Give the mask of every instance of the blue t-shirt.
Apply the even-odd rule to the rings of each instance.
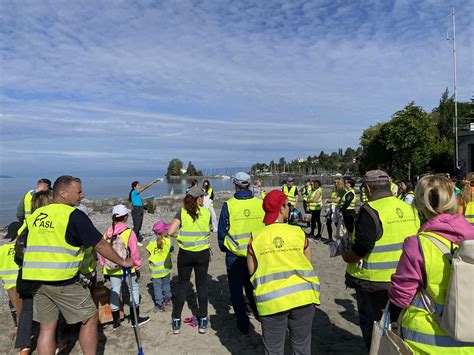
[[[142,199],[141,201],[140,193],[135,189],[134,189],[131,194],[132,205],[135,206],[143,206]]]

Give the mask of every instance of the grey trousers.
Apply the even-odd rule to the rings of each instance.
[[[286,334],[287,329],[289,329],[291,349],[292,354],[311,354],[311,341],[312,323],[315,312],[315,308],[314,304],[308,305],[272,315],[261,317],[263,343],[264,345],[264,351],[266,355],[283,355],[284,353]]]

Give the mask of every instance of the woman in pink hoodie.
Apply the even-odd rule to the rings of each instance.
[[[133,230],[129,228],[126,224],[130,210],[123,204],[112,207],[112,225],[109,227],[104,235],[104,239],[110,243],[116,252],[124,258],[129,254],[135,264],[131,271],[132,286],[132,290],[128,290],[131,298],[133,294],[136,307],[137,320],[134,319],[133,314],[132,303],[130,299],[130,317],[132,326],[144,324],[149,321],[149,317],[140,317],[139,313],[140,293],[139,285],[137,281],[137,273],[141,266],[141,260],[138,249],[137,241],[137,237]],[[103,268],[103,274],[109,276],[111,283],[110,306],[113,318],[113,330],[117,329],[120,325],[120,313],[119,306],[123,276],[123,272],[122,267],[100,256],[100,263]]]
[[[392,321],[395,321],[403,308],[400,331],[401,335],[415,353],[437,353],[444,352],[448,354],[474,353],[473,344],[460,342],[449,336],[436,322],[437,315],[428,313],[421,300],[421,291],[425,290],[437,305],[439,313],[445,300],[450,274],[450,262],[432,240],[437,239],[453,252],[464,240],[474,239],[474,227],[469,224],[464,217],[456,214],[456,198],[449,180],[441,176],[428,175],[423,177],[418,183],[415,190],[415,205],[424,218],[424,222],[418,234],[405,239],[402,254],[396,272],[392,277],[389,293]]]

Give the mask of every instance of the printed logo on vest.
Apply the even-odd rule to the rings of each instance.
[[[276,248],[282,248],[284,244],[284,240],[280,237],[278,236],[274,238],[273,243]]]
[[[397,214],[399,218],[403,218],[404,215],[402,210],[399,208],[396,209],[396,214]]]
[[[251,215],[251,211],[249,209],[245,209],[243,212],[243,214],[245,217],[249,217]]]
[[[35,219],[33,223],[33,226],[36,227],[45,228],[49,228],[54,229],[52,221],[45,221],[45,220],[48,216],[48,214],[41,212]]]

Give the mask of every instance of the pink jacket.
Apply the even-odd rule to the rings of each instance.
[[[412,236],[405,239],[403,247],[403,252],[397,267],[396,273],[392,275],[389,293],[390,302],[399,307],[404,308],[408,307],[412,301],[420,285],[424,285],[425,281],[423,276],[425,268],[423,258],[420,252],[418,240],[416,236]],[[434,217],[429,220],[421,226],[420,231],[433,232],[456,244],[460,244],[465,240],[470,240],[474,239],[474,227],[470,225],[464,217],[460,215],[441,214]]]
[[[134,263],[134,269],[141,269],[141,260],[138,249],[137,242],[137,238],[135,234],[132,229],[128,243],[128,247],[130,251],[131,257]],[[107,229],[106,236],[107,240],[113,236],[113,232],[117,234],[121,233],[130,227],[122,223],[117,223],[112,231],[112,225]],[[105,259],[102,255],[98,255],[100,256],[99,260],[102,267],[105,265]]]

